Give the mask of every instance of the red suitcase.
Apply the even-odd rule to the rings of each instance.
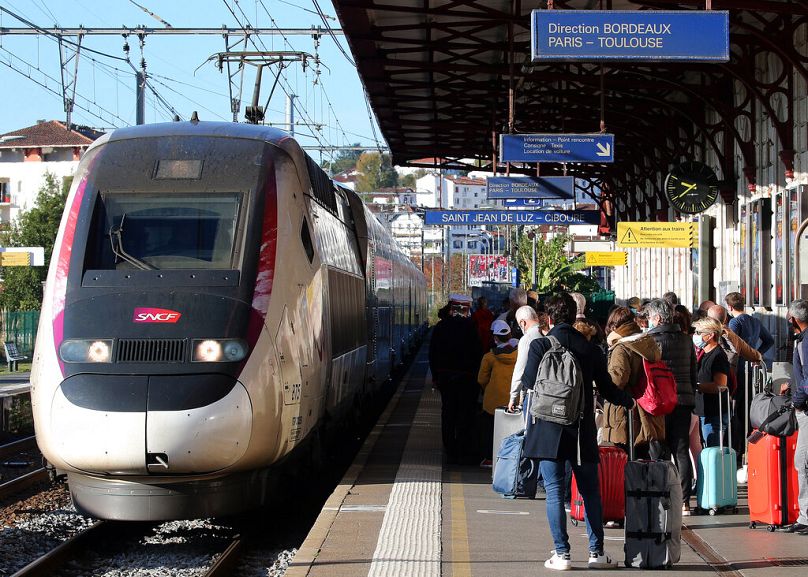
[[[616,522],[622,527],[624,522],[625,512],[625,491],[624,470],[629,458],[624,450],[614,446],[599,446],[599,461],[598,472],[603,513],[603,523]],[[574,474],[572,481],[571,515],[573,526],[585,519],[585,513],[583,500],[578,490]]]
[[[750,516],[750,528],[755,528],[758,523],[766,523],[769,531],[795,522],[799,514],[797,470],[793,467],[798,432],[788,437],[781,437],[766,435],[755,443],[750,443],[747,450],[748,466],[748,500]]]

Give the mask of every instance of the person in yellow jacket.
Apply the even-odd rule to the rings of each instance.
[[[494,336],[495,346],[483,357],[478,375],[478,382],[483,391],[483,412],[481,416],[481,452],[484,457],[480,467],[491,467],[493,457],[491,453],[493,442],[494,416],[497,407],[509,405],[512,376],[517,356],[518,340],[512,337],[508,323],[502,320],[495,320],[490,327]]]

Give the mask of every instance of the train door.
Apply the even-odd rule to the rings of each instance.
[[[808,298],[808,218],[800,224],[797,233],[796,257],[795,261],[796,267],[795,281],[797,284],[797,296],[804,299]]]
[[[302,396],[302,381],[300,356],[294,335],[294,326],[290,323],[288,310],[285,306],[282,317],[277,330],[275,341],[278,354],[283,388],[284,404],[288,405],[299,404]]]

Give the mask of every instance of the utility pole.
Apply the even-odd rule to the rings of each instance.
[[[146,77],[143,71],[138,70],[136,73],[136,124],[141,125],[145,123],[145,99]]]
[[[295,137],[295,117],[294,100],[297,96],[294,94],[288,94],[286,101],[285,115],[286,123],[290,136]]]

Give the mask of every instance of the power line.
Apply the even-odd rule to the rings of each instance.
[[[172,28],[172,25],[163,19],[158,15],[148,9],[144,6],[139,4],[133,0],[129,0],[132,4],[136,6],[142,10],[147,14],[163,24],[168,28]]]
[[[47,17],[53,18],[54,25],[58,26],[58,21],[53,13],[42,0],[34,0],[35,4],[40,11]]]
[[[317,0],[312,0],[316,10],[329,34],[332,38],[340,51],[349,63],[356,68],[356,64],[340,43],[327,20],[325,14],[321,8]],[[263,0],[261,0],[262,6],[263,4]]]
[[[60,82],[43,71],[35,65],[28,62],[1,46],[0,51],[6,52],[10,58],[9,63],[0,58],[0,63],[37,84],[43,88],[61,98],[62,94],[49,86],[44,82],[33,77],[30,72],[32,70],[39,72],[42,76],[56,84]],[[83,96],[77,95],[83,100],[88,102],[94,106],[100,111],[119,121],[125,125],[130,125],[127,121]],[[105,123],[115,126],[115,122],[108,119],[86,107],[76,102],[74,105],[80,108],[94,117]],[[14,66],[14,59],[16,59],[29,68],[28,73]]]
[[[290,100],[292,108],[308,120],[310,124],[316,127],[317,123],[311,118],[305,110],[301,110],[295,103],[289,91],[283,86],[282,75],[278,75],[279,83],[282,89]],[[245,25],[241,23],[235,12],[229,4],[227,0],[222,1],[235,20],[245,31],[245,43],[247,39],[259,50],[260,49],[255,40],[251,35],[247,34],[248,29]],[[241,7],[237,0],[234,1],[246,23],[250,25],[249,19]],[[280,34],[288,46],[293,49],[291,44],[283,33]],[[313,136],[320,146],[323,144],[320,138],[315,132]],[[273,23],[278,28],[273,18],[267,10],[267,14]],[[266,47],[259,36],[259,42],[261,42],[262,47],[266,52]]]

